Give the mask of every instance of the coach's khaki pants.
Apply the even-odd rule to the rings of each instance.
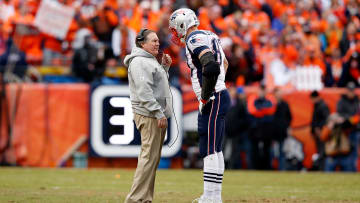
[[[129,203],[152,202],[153,198],[156,172],[160,159],[162,146],[165,136],[166,132],[166,128],[162,129],[157,126],[158,121],[157,119],[144,116],[138,114],[134,114],[134,118],[137,129],[140,131],[141,137],[141,151],[138,157],[138,163],[137,168],[135,172],[133,184],[131,190],[126,199],[124,203]]]

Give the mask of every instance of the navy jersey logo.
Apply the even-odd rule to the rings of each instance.
[[[195,37],[191,39],[190,42],[190,43],[195,44],[196,42],[200,42],[202,40],[199,38],[195,38]]]

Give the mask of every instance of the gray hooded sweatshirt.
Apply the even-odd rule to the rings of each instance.
[[[138,114],[159,119],[163,117],[167,118],[171,117],[171,110],[172,102],[170,94],[168,79],[168,73],[169,67],[165,67],[159,64],[155,57],[146,51],[138,47],[134,47],[130,55],[127,55],[124,60],[124,64],[128,67],[128,75],[130,90],[130,98],[132,105],[133,111]]]

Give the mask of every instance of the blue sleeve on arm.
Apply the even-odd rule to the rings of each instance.
[[[199,54],[202,53],[200,52],[206,49],[209,49],[209,47],[204,45],[205,46],[202,46],[195,48],[193,52],[196,56],[197,57],[199,58]]]

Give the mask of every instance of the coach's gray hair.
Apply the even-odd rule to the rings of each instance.
[[[137,47],[142,48],[142,44],[146,42],[147,38],[147,36],[151,33],[155,33],[155,31],[148,29],[144,28],[146,29],[141,29],[141,31],[137,34],[135,42],[136,46]]]

